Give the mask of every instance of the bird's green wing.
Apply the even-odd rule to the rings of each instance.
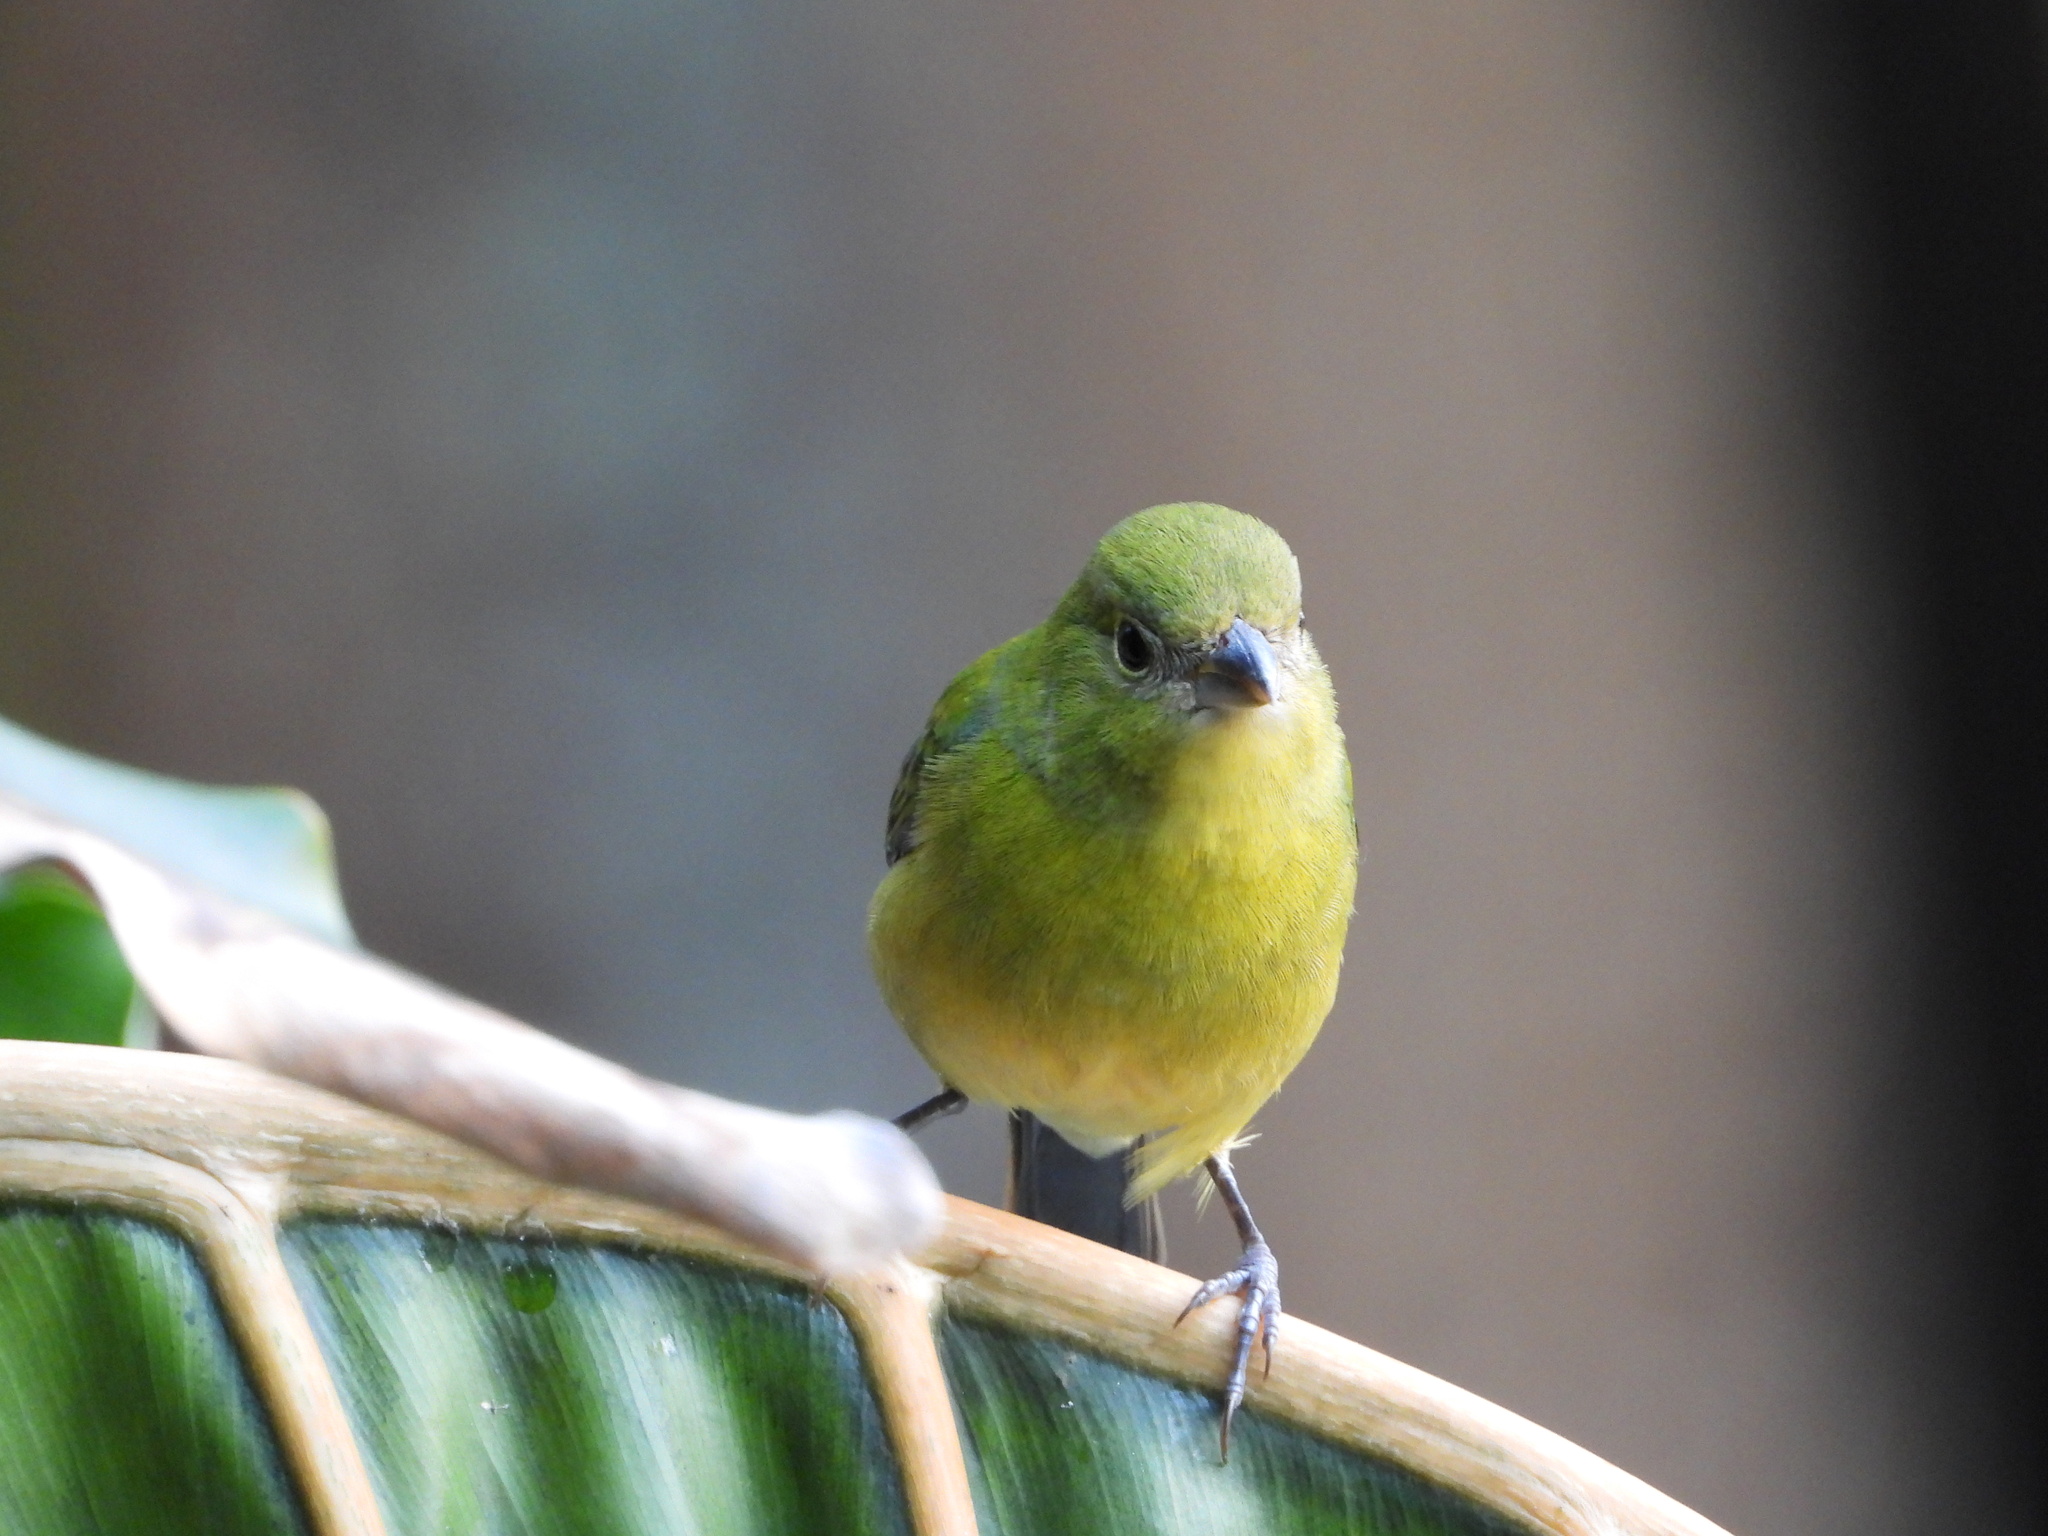
[[[890,801],[885,844],[885,858],[891,866],[916,848],[918,841],[918,809],[932,766],[985,732],[996,716],[994,683],[997,660],[1005,647],[997,647],[960,673],[940,696],[919,739],[904,760]]]

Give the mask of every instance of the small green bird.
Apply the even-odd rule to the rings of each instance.
[[[1019,1195],[1103,1158],[1118,1213],[1205,1164],[1245,1244],[1241,1265],[1197,1291],[1187,1312],[1229,1293],[1241,1297],[1238,1337],[1223,1409],[1224,1454],[1254,1347],[1263,1339],[1268,1369],[1281,1310],[1277,1266],[1237,1186],[1229,1159],[1235,1139],[1309,1048],[1333,1002],[1357,871],[1351,776],[1328,673],[1302,623],[1298,564],[1284,541],[1260,521],[1218,505],[1154,506],[1113,527],[1047,622],[984,655],[948,686],[904,766],[889,808],[886,874],[870,904],[869,954],[887,1004],[945,1085],[942,1093],[898,1120],[909,1129],[976,1099],[1017,1112],[1013,1190]],[[1085,1155],[1064,1175],[1031,1166],[1040,1152],[1063,1153],[1041,1124]],[[1126,1226],[1123,1245],[1142,1252],[1146,1234]]]

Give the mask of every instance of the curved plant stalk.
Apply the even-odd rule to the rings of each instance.
[[[920,1151],[893,1125],[847,1111],[800,1117],[746,1106],[642,1077],[352,948],[329,942],[268,912],[168,872],[91,831],[0,793],[0,872],[36,861],[56,861],[74,870],[99,900],[130,967],[161,1017],[183,1041],[202,1053],[244,1061],[406,1116],[491,1152],[544,1179],[614,1192],[714,1223],[807,1268],[826,1273],[861,1271],[929,1239],[942,1221],[940,1188]]]

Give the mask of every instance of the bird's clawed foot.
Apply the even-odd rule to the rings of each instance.
[[[1270,1373],[1282,1307],[1277,1260],[1264,1240],[1256,1240],[1246,1245],[1239,1266],[1200,1287],[1175,1323],[1226,1294],[1241,1297],[1233,1361],[1226,1384],[1221,1431],[1221,1454],[1227,1462],[1232,1422],[1246,1392],[1250,1361],[1255,1347],[1263,1345],[1265,1375]]]

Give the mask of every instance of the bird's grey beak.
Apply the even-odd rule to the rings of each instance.
[[[1220,638],[1193,678],[1195,703],[1200,708],[1252,708],[1270,703],[1277,688],[1277,663],[1267,637],[1240,617]]]

